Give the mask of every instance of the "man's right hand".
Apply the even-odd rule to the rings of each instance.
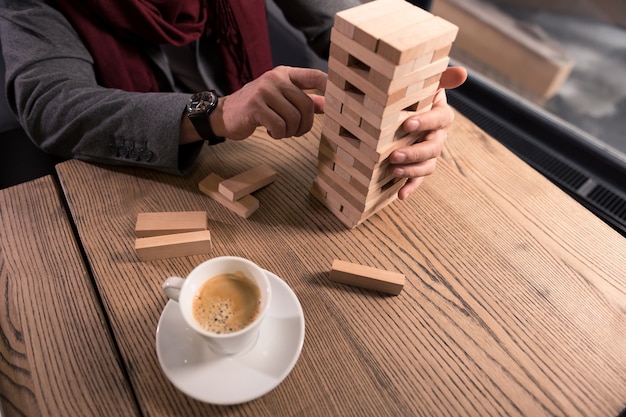
[[[269,135],[276,139],[302,135],[311,129],[314,118],[314,113],[323,113],[324,96],[312,94],[307,94],[304,90],[316,89],[323,93],[326,86],[327,74],[320,70],[279,66],[265,73],[261,76],[245,85],[241,89],[230,95],[220,98],[217,108],[210,114],[210,120],[214,133],[218,136],[222,136],[235,140],[241,140],[250,136],[258,126],[262,126],[266,128]]]

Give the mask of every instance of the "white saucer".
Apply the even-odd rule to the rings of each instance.
[[[272,300],[266,317],[261,327],[259,338],[255,346],[246,352],[230,356],[222,356],[214,353],[194,331],[187,327],[176,301],[168,301],[161,315],[156,332],[156,350],[162,370],[175,387],[196,400],[214,404],[229,405],[246,402],[257,398],[269,392],[283,381],[291,371],[298,359],[304,342],[305,327],[302,307],[294,292],[283,280],[266,270],[272,289]]]

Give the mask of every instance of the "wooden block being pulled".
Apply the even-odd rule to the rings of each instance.
[[[236,201],[231,201],[218,191],[219,185],[224,179],[213,172],[199,183],[199,190],[224,206],[242,217],[247,218],[255,211],[259,208],[259,201],[251,195],[247,195]]]
[[[348,262],[334,259],[330,273],[330,279],[333,281],[391,294],[398,295],[403,289],[405,282],[405,278],[404,274]]]
[[[208,228],[207,215],[205,211],[189,211],[187,212],[161,212],[139,213],[137,217],[135,232],[137,237],[145,237],[205,230]]]
[[[235,201],[274,182],[277,176],[277,172],[267,165],[259,165],[258,167],[251,169],[225,180],[220,183],[218,188],[219,192],[231,201]]]
[[[145,261],[195,255],[209,253],[212,248],[210,233],[211,232],[207,230],[156,236],[137,238],[135,242],[135,250],[140,260]]]

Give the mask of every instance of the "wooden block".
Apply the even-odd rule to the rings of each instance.
[[[377,51],[380,39],[393,33],[406,30],[422,22],[433,18],[434,16],[428,12],[405,1],[401,1],[403,7],[400,7],[390,11],[356,25],[352,39],[366,48],[373,51]]]
[[[369,166],[375,164],[378,160],[374,161],[366,155],[358,155],[361,141],[355,136],[344,129],[341,125],[326,114],[325,114],[322,127],[321,138],[329,141],[333,150],[336,146],[340,146],[350,153],[354,158],[363,159],[365,164]]]
[[[422,53],[402,64],[395,64],[389,61],[385,58],[374,52],[369,50],[343,34],[333,29],[331,32],[331,45],[335,45],[345,51],[350,51],[350,55],[364,63],[372,69],[391,79],[408,74],[415,69],[416,61],[421,59],[421,57],[450,44],[452,42],[439,46],[435,43],[425,44]]]
[[[358,137],[341,125],[331,117],[338,117],[339,113],[330,115],[327,113],[322,131],[322,137],[324,137],[330,142],[335,145],[342,147],[365,166],[369,167],[373,167],[380,162],[382,154],[374,150],[369,146],[363,146],[364,144]],[[365,135],[364,130],[355,128],[357,133]],[[352,128],[355,126],[349,126]]]
[[[359,222],[363,222],[380,211],[388,205],[397,200],[397,191],[393,194],[385,193],[381,194],[378,199],[371,204],[361,215]],[[399,184],[403,186],[406,182],[406,180],[403,180],[397,184]]]
[[[311,187],[311,195],[316,198],[326,207],[345,225],[350,228],[354,227],[359,224],[357,220],[353,220],[344,213],[344,207],[324,190],[322,181],[316,177]],[[354,214],[358,216],[359,212]]]
[[[406,106],[407,101],[411,101],[415,91],[419,91],[425,80],[441,74],[448,66],[449,58],[445,57],[415,70],[401,77],[391,79],[380,73],[373,71],[366,72],[361,69],[357,70],[353,68],[340,65],[334,58],[330,57],[328,62],[329,68],[329,84],[334,84],[338,89],[350,91],[354,97],[360,95],[365,99],[356,98],[357,101],[369,100],[378,103],[381,110],[372,109],[377,116],[381,117],[397,111]],[[436,90],[437,86],[429,85],[431,90]],[[415,88],[416,83],[418,88],[414,90],[408,90],[412,87]]]
[[[391,62],[400,65],[413,60],[423,55],[427,52],[437,50],[454,42],[458,32],[458,27],[451,23],[437,16],[432,19],[428,20],[394,33],[384,36],[380,39],[377,54]],[[414,41],[417,39],[421,40],[418,42]]]
[[[374,68],[381,73],[392,78],[398,75],[397,71],[411,69],[411,66],[401,68],[385,59],[374,52],[369,50],[340,32],[335,27],[331,31],[331,44],[335,44],[352,55],[372,68]]]
[[[351,228],[359,224],[359,220],[361,216],[361,212],[353,208],[350,204],[346,202],[345,198],[329,185],[320,176],[316,176],[311,189],[311,193],[319,199],[336,216],[347,226]]]
[[[390,79],[385,76],[374,71],[369,72],[369,81],[378,86],[381,90],[393,92],[399,90],[401,90],[406,87],[410,87],[434,76],[441,73],[446,70],[449,62],[449,56],[445,56],[435,61],[430,62],[416,68],[408,74],[392,79]]]
[[[381,17],[385,17],[399,9],[406,9],[408,4],[403,0],[379,0],[367,2],[361,5],[338,12],[335,16],[334,27],[340,32],[353,39],[355,27],[371,20],[379,20],[380,22]]]
[[[221,194],[218,189],[220,184],[224,179],[214,173],[211,173],[199,183],[199,190],[230,210],[242,217],[247,218],[259,208],[259,201],[251,195],[248,195],[236,201],[231,201]]]
[[[371,212],[380,208],[381,202],[385,202],[385,205],[396,199],[399,191],[406,183],[407,179],[388,176],[381,183],[376,190],[372,191],[369,196],[364,213]]]
[[[407,109],[426,99],[432,100],[438,89],[438,82],[440,73],[433,77],[437,82],[433,83],[431,78],[422,81],[421,85],[416,84],[407,88],[405,97],[395,103],[386,106],[374,101],[367,96],[361,96],[353,92],[341,89],[331,82],[327,82],[326,91],[327,103],[332,103],[329,107],[330,113],[337,114],[337,109],[347,105],[352,111],[360,116],[360,120],[356,121],[352,118],[347,117],[354,125],[363,128],[372,139],[364,138],[364,141],[374,148],[381,146],[379,142],[382,136],[393,138],[396,134],[398,129],[410,114]],[[428,81],[428,86],[424,84]],[[340,113],[346,114],[342,110]]]
[[[411,114],[402,114],[402,111],[410,111],[414,104],[421,101],[428,100],[432,101],[439,87],[437,83],[424,86],[415,85],[415,92],[411,86],[406,89],[406,97],[393,104],[387,105],[383,105],[365,96],[364,107],[374,114],[378,113],[382,114],[382,120],[386,121],[386,125],[377,126],[376,123],[371,123],[375,128],[382,129],[392,126],[394,118],[389,118],[389,115],[398,114],[404,117],[395,117],[395,121],[401,123]]]
[[[360,194],[365,194],[370,190],[362,184],[363,178],[358,181],[351,175],[354,171],[354,169],[350,167],[346,167],[340,163],[333,161],[332,156],[331,156],[325,154],[320,156],[318,162],[318,175],[324,176],[329,174],[331,172],[344,181],[350,184],[355,183],[355,190]],[[365,181],[370,181],[366,177]]]
[[[398,295],[403,289],[406,280],[404,274],[348,262],[334,259],[330,273],[330,278],[332,281],[386,293],[394,295]]]
[[[350,131],[340,124],[334,117],[340,117],[339,113],[331,115],[326,114],[322,131],[322,136],[335,145],[342,147],[366,167],[371,168],[382,163],[395,150],[415,143],[419,138],[419,136],[408,134],[392,135],[392,140],[387,144],[383,146],[379,146],[380,150],[374,150]],[[356,128],[353,126],[348,126],[364,137],[368,135],[362,128]]]
[[[377,162],[379,159],[379,155],[376,151],[376,149],[382,136],[377,136],[371,135],[368,131],[364,130],[364,126],[370,126],[369,123],[361,123],[361,125],[355,123],[340,113],[331,108],[325,110],[325,115],[336,122],[344,129],[353,135],[353,137],[359,140],[358,149],[362,155],[354,155],[358,158],[366,158]],[[363,142],[367,145],[365,147],[361,146]],[[376,131],[379,135],[383,132]],[[393,136],[393,132],[387,134]]]
[[[340,177],[336,175],[324,164],[318,164],[317,178],[321,179],[335,192],[341,196],[340,202],[344,205],[348,205],[360,212],[364,210],[366,206],[365,199],[368,197],[359,193],[345,181]],[[331,190],[325,189],[328,193]]]
[[[349,103],[344,102],[341,107],[341,109],[340,113],[349,120],[356,125],[360,127],[362,119],[360,113],[351,107]]]
[[[268,185],[275,181],[277,174],[275,170],[268,166],[263,164],[227,179],[220,182],[218,188],[219,192],[228,199],[233,202],[242,198],[243,197]]]
[[[344,138],[346,134],[350,134],[358,140],[358,154],[353,155],[367,165],[369,160],[373,163],[379,163],[382,158],[387,156],[393,149],[397,148],[398,142],[407,143],[411,141],[405,141],[405,132],[400,128],[404,120],[414,112],[401,112],[396,116],[399,120],[395,124],[382,128],[377,128],[373,126],[366,120],[361,120],[360,126],[350,120],[340,113],[336,112],[332,109],[325,109],[325,113],[327,118],[337,123],[345,134],[340,133]],[[328,134],[331,140],[335,141],[336,136],[332,135],[330,131],[322,131]]]
[[[342,100],[332,92],[327,89],[325,92],[325,100],[324,109],[331,108],[340,113],[344,102],[344,100]],[[330,85],[335,85],[328,81],[327,82],[327,87]],[[335,87],[336,89],[335,91],[341,92],[344,91],[339,89]]]
[[[452,44],[448,44],[441,48],[440,48],[433,52],[433,54],[432,58],[430,62],[434,62],[442,58],[449,56],[449,54],[452,48]],[[421,66],[419,62],[419,58],[415,61],[415,64],[414,68],[418,68]]]
[[[330,95],[333,109],[336,108],[335,102],[339,102],[339,105],[347,106],[357,113],[359,114],[359,119],[365,119],[371,124],[383,127],[392,123],[393,115],[391,118],[383,119],[383,115],[376,113],[383,113],[384,109],[384,106],[378,106],[373,110],[364,105],[364,101],[367,100],[367,97],[348,90],[342,90],[332,82],[327,82],[325,96],[328,104],[328,98]],[[343,110],[342,113],[346,114]],[[360,120],[358,124],[360,125]]]
[[[190,211],[188,212],[161,212],[139,213],[136,220],[135,232],[137,237],[145,237],[205,230],[208,228],[207,215],[205,211]]]
[[[209,253],[212,248],[210,233],[207,229],[201,231],[189,232],[183,233],[137,238],[135,242],[135,250],[140,260],[145,261],[195,255]]]
[[[388,181],[390,177],[387,171],[389,164],[387,160],[372,169],[367,168],[360,164],[355,160],[352,162],[348,162],[344,159],[339,157],[336,152],[334,154],[328,144],[331,143],[322,137],[320,143],[318,159],[318,164],[322,164],[336,172],[346,172],[350,177],[342,177],[361,194],[367,194],[373,189],[382,187],[382,185]]]
[[[318,157],[318,162],[327,164],[331,169],[334,165],[338,165],[354,179],[366,186],[368,185],[371,178],[372,171],[365,168],[356,160],[346,161],[346,158],[340,156],[337,152],[332,150],[332,144],[338,150],[342,148],[329,141],[322,135],[319,148]],[[365,172],[364,174],[359,168],[363,169]],[[358,167],[355,166],[355,162]]]
[[[357,89],[363,94],[371,97],[378,102],[384,104],[391,104],[398,98],[404,97],[403,91],[396,91],[391,94],[389,94],[368,80],[369,75],[369,71],[362,68],[343,66],[332,57],[329,57],[328,63],[329,77],[334,83],[337,77],[341,77]],[[337,83],[338,87],[342,87],[340,83]]]
[[[394,177],[382,170],[380,178],[376,180],[370,179],[369,184],[364,185],[355,179],[351,177],[348,180],[337,172],[336,168],[338,164],[326,159],[321,159],[318,164],[317,177],[322,179],[329,187],[342,196],[341,201],[343,205],[349,206],[362,213],[367,212],[373,207],[377,205],[382,199],[393,198],[397,198],[397,192],[404,184],[403,179]]]
[[[339,192],[331,185],[329,185],[323,177],[316,176],[311,189],[311,194],[321,202],[345,225],[350,228],[354,228],[378,212],[391,203],[396,200],[396,195],[381,194],[373,203],[364,210],[359,210],[353,207],[341,192]],[[400,181],[403,186],[405,181]]]

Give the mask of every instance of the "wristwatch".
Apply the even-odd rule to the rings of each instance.
[[[225,137],[220,137],[215,135],[210,124],[209,117],[212,112],[217,106],[219,96],[215,90],[210,90],[208,91],[199,92],[192,95],[187,106],[187,116],[193,124],[196,130],[201,137],[207,141],[209,145],[214,145],[225,141]]]

